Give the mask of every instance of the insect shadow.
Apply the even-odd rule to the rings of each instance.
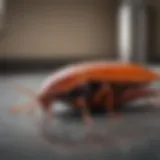
[[[115,106],[115,114],[118,113],[125,116],[125,115],[142,114],[154,111],[154,108],[152,106],[143,104],[136,104],[138,105],[132,104],[128,104],[130,105],[119,105]],[[79,121],[80,119],[81,121],[82,116],[80,111],[71,106],[73,104],[69,104],[64,112],[56,114],[61,118],[67,120],[75,119]],[[109,115],[109,112],[107,111],[105,106],[99,106],[95,107],[90,107],[89,110],[90,114],[92,117],[93,118],[103,118],[108,115]]]

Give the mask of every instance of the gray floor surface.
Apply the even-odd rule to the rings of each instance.
[[[1,76],[0,79],[0,160],[6,160],[10,159],[21,160],[37,160],[35,159],[44,160],[42,159],[49,160],[101,160],[140,160],[144,159],[149,160],[160,160],[160,111],[158,110],[143,112],[125,113],[120,117],[114,119],[112,118],[103,116],[94,118],[94,126],[88,131],[80,119],[69,118],[64,116],[67,112],[61,106],[58,108],[56,113],[61,115],[56,115],[53,121],[44,121],[43,127],[46,132],[47,139],[46,140],[42,134],[41,129],[37,123],[37,118],[32,116],[32,117],[21,114],[16,115],[8,113],[9,107],[14,104],[24,103],[32,98],[18,92],[11,88],[5,86],[6,82],[15,82],[37,91],[41,83],[49,73],[37,74],[33,74],[22,74]],[[155,84],[154,87],[160,87],[160,84]],[[157,66],[157,70],[160,70]]]

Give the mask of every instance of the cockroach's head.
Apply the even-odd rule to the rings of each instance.
[[[38,102],[41,106],[43,110],[46,110],[51,106],[52,102],[52,96],[48,93],[41,93],[43,94],[39,94],[37,97],[37,100]]]

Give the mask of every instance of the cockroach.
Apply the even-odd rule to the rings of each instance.
[[[52,107],[55,101],[65,97],[71,100],[73,106],[81,112],[84,122],[88,124],[92,123],[92,118],[89,109],[93,107],[99,107],[99,104],[102,103],[106,110],[110,113],[115,113],[115,104],[123,104],[143,97],[154,96],[158,95],[160,93],[159,90],[149,88],[149,86],[152,82],[160,80],[160,76],[159,74],[144,66],[137,64],[133,63],[121,62],[111,62],[99,60],[95,61],[92,61],[77,63],[59,69],[46,79],[42,85],[38,93],[30,90],[23,87],[19,88],[26,92],[34,98],[34,102],[38,102],[44,112],[50,115]],[[18,111],[18,107],[12,107],[11,110],[14,111]],[[90,94],[90,100],[87,99]]]

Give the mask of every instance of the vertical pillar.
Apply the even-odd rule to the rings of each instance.
[[[138,63],[144,63],[146,62],[147,48],[146,44],[147,42],[147,21],[146,12],[146,8],[143,0],[122,0],[119,7],[117,19],[118,21],[118,39],[117,37],[118,43],[118,55],[120,60],[130,62],[130,61]]]
[[[0,32],[4,27],[5,16],[5,12],[6,8],[5,10],[6,0],[0,0]]]

